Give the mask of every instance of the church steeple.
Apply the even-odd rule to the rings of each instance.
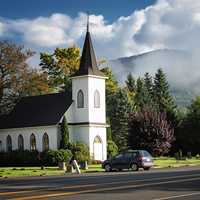
[[[86,34],[83,48],[82,53],[79,70],[75,74],[75,76],[89,75],[104,76],[104,75],[98,68],[95,54],[89,30],[89,14],[87,17],[87,30]]]

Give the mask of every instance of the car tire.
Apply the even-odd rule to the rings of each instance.
[[[110,164],[106,164],[104,167],[106,172],[111,172],[112,170],[111,165]]]
[[[150,167],[144,167],[143,169],[146,171],[150,170]]]
[[[139,168],[137,164],[136,163],[132,163],[130,167],[132,171],[138,171]]]

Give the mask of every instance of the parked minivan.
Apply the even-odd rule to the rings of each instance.
[[[130,169],[134,171],[136,171],[140,168],[142,168],[145,170],[149,170],[153,165],[153,159],[149,152],[148,152],[145,150],[127,150],[117,155],[110,159],[106,160],[102,163],[102,168],[107,172],[114,170],[116,170],[120,171],[124,169]]]

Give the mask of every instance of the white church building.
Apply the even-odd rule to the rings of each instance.
[[[26,97],[22,98],[17,104],[12,112],[9,115],[0,117],[0,151],[9,151],[21,149],[24,150],[37,150],[41,152],[49,149],[54,150],[59,149],[61,137],[60,125],[64,116],[66,116],[68,124],[70,141],[75,142],[79,141],[88,145],[90,153],[92,159],[97,160],[105,160],[107,156],[106,125],[105,98],[105,76],[98,68],[89,30],[87,26],[87,31],[81,57],[80,67],[76,74],[72,78],[72,92],[67,92],[36,96]]]

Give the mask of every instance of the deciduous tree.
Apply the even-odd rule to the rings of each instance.
[[[143,108],[142,110],[137,112],[130,115],[129,126],[129,143],[130,147],[138,149],[145,149],[154,154],[155,155],[162,155],[168,153],[171,147],[171,144],[174,140],[174,131],[173,129],[168,122],[166,118],[166,114],[165,113],[161,113],[151,109],[152,108]]]

